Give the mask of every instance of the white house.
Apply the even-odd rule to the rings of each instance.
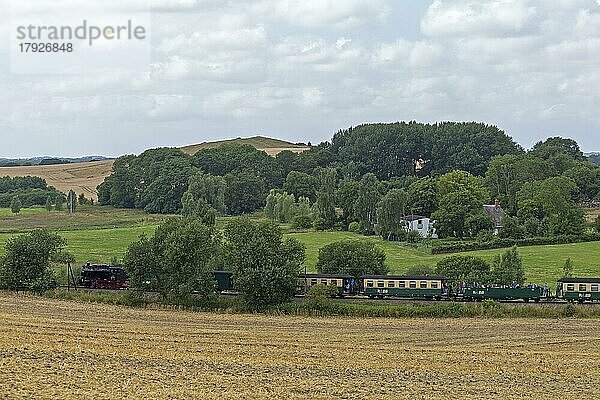
[[[409,215],[405,217],[407,229],[408,232],[415,231],[419,233],[423,237],[427,237],[429,236],[437,240],[438,236],[434,227],[434,222],[435,222],[426,217],[417,215]]]

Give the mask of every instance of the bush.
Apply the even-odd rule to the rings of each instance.
[[[0,287],[6,288],[10,290],[31,290],[39,293],[57,287],[57,282],[50,268],[50,258],[58,254],[65,244],[65,240],[56,234],[47,232],[43,230],[37,230],[30,233],[10,238],[6,245],[6,254],[3,262],[0,266]]]
[[[421,241],[422,239],[421,235],[416,231],[411,231],[407,233],[406,237],[406,241],[409,243],[417,243]]]
[[[358,222],[354,221],[349,224],[348,229],[351,232],[358,233],[360,230],[360,225]]]
[[[324,218],[318,217],[314,219],[313,223],[313,227],[317,230],[322,231],[328,229],[328,227],[327,223]]]
[[[366,274],[385,274],[389,271],[385,263],[385,253],[372,242],[361,240],[345,240],[328,244],[319,250],[317,269],[320,273],[345,274],[349,274],[356,277]]]
[[[292,226],[293,228],[302,229],[309,229],[313,227],[313,223],[312,218],[308,215],[298,215],[293,218],[292,222]]]
[[[299,241],[290,238],[284,239],[280,228],[272,222],[255,222],[243,217],[232,220],[224,228],[224,252],[225,268],[233,271],[236,288],[250,307],[261,308],[282,303],[293,297],[296,292],[297,278],[305,258],[305,248]]]
[[[594,226],[595,228],[596,233],[600,234],[600,215],[596,218]]]

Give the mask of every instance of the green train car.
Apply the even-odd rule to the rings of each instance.
[[[543,288],[536,285],[537,286],[519,287],[514,288],[510,287],[468,287],[463,290],[463,300],[468,301],[479,301],[487,299],[498,300],[523,300],[526,302],[532,301],[539,302],[544,295]]]
[[[353,276],[345,274],[302,274],[298,276],[298,293],[303,294],[307,292],[310,287],[319,284],[336,286],[338,289],[338,295],[341,297],[354,293],[355,280]]]
[[[215,271],[214,273],[216,282],[217,282],[216,290],[219,294],[224,291],[234,291],[233,278],[233,273],[229,271]]]
[[[563,278],[558,281],[560,285],[561,297],[569,301],[577,301],[581,303],[588,301],[596,301],[600,300],[600,278]]]
[[[374,275],[365,275],[360,277],[360,293],[371,298],[377,297],[381,298],[386,297],[430,298],[440,299],[447,294],[446,282],[448,278],[440,276],[396,276]]]

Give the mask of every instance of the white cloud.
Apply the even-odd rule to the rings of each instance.
[[[429,7],[425,16],[421,22],[421,28],[424,34],[433,37],[458,36],[493,36],[518,35],[527,31],[536,12],[536,8],[528,5],[528,1],[522,0],[460,1],[435,0]]]

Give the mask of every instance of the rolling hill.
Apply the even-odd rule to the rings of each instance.
[[[218,141],[201,143],[182,147],[181,150],[192,155],[202,149],[209,148],[214,148],[224,144],[234,143],[241,144],[247,144],[264,151],[268,153],[269,155],[274,156],[283,151],[288,150],[299,153],[309,149],[310,147],[306,145],[302,145],[294,144],[278,139],[259,136],[255,136],[255,137],[230,139]]]
[[[96,187],[110,174],[114,160],[101,160],[103,161],[86,162],[51,165],[19,166],[15,167],[0,167],[0,176],[37,176],[45,179],[48,184],[65,193],[72,189],[78,194],[83,192],[87,198],[97,199]],[[201,149],[208,148],[214,148],[226,143],[237,143],[248,144],[273,156],[285,150],[289,150],[298,153],[310,148],[306,146],[293,144],[282,140],[258,136],[248,138],[240,138],[201,143],[182,147],[181,150],[189,154],[194,154]]]

